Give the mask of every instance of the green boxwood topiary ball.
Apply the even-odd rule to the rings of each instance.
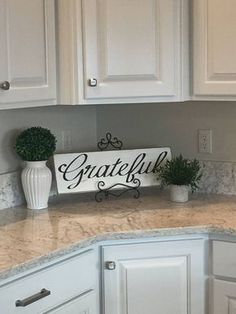
[[[56,148],[56,139],[54,135],[48,129],[40,127],[32,127],[25,130],[17,137],[16,142],[15,148],[16,152],[23,160],[28,161],[39,161],[48,160],[50,156],[52,156]]]
[[[195,159],[193,160],[185,159],[182,155],[178,155],[180,156],[175,157],[171,160],[166,161],[165,165],[159,168],[157,172],[158,175],[158,179],[161,179],[163,185],[185,185],[190,186],[193,192],[198,188],[198,184],[202,176],[200,165],[199,161]]]

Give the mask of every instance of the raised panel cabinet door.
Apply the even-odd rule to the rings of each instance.
[[[56,98],[55,36],[55,23],[54,0],[0,0],[0,24],[1,28],[0,37],[0,87],[3,82],[9,82],[9,89],[0,88],[0,105],[7,104],[21,103],[34,102],[46,102],[51,105]]]
[[[194,0],[193,8],[194,28],[194,92],[195,95],[225,96],[232,96],[236,95],[236,18],[236,0],[229,0],[225,1],[219,0]]]
[[[64,304],[52,310],[43,313],[46,314],[98,314],[100,309],[96,308],[96,299],[95,295],[92,291],[91,293],[86,293],[85,295],[75,298]]]
[[[138,97],[165,97],[174,98],[179,97],[180,87],[180,23],[181,1],[176,0],[82,0],[83,36],[84,85],[85,99],[87,100]]]
[[[229,282],[221,280],[214,279],[213,282],[213,292],[212,313],[210,314],[236,314],[236,283],[234,282]]]
[[[155,314],[159,313],[168,314],[204,314],[204,303],[203,250],[202,241],[191,241],[191,243],[174,241],[172,242],[154,243],[113,246],[103,248],[104,269],[104,285],[103,289],[104,309],[104,314]]]

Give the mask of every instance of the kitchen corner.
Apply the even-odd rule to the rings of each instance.
[[[181,204],[170,202],[168,192],[155,188],[142,190],[142,197],[138,199],[128,196],[99,203],[95,202],[93,193],[82,196],[74,195],[69,197],[61,196],[51,200],[49,208],[45,210],[27,210],[25,206],[0,211],[0,302],[4,300],[4,313],[15,313],[14,304],[25,306],[29,301],[31,314],[38,309],[61,308],[64,312],[68,305],[68,313],[79,306],[89,306],[96,314],[100,306],[104,305],[108,309],[114,308],[114,304],[102,299],[101,294],[118,293],[116,285],[110,285],[111,280],[118,280],[122,284],[121,274],[123,266],[129,274],[135,266],[147,269],[149,262],[159,277],[168,276],[168,272],[175,269],[180,277],[165,278],[167,287],[162,292],[175,295],[177,303],[183,291],[179,290],[178,295],[168,289],[179,284],[179,280],[191,281],[191,299],[193,303],[191,308],[193,313],[203,313],[204,308],[209,308],[208,291],[205,286],[211,275],[233,277],[235,271],[225,266],[232,262],[229,253],[234,248],[236,240],[236,197],[205,194],[195,194],[188,203]],[[221,281],[214,279],[215,287],[221,297]],[[225,255],[223,273],[221,267],[222,261],[221,257],[222,251]],[[23,299],[33,291],[40,291],[31,297]],[[213,260],[213,269],[209,269],[205,266]],[[189,268],[187,279],[182,271]],[[59,286],[61,278],[65,278],[63,287]],[[37,305],[35,301],[39,297],[44,299]],[[147,276],[147,280],[154,280],[155,284],[159,285],[158,281]],[[116,306],[123,300],[118,297]],[[131,290],[126,291],[132,299]],[[101,280],[105,281],[101,289]],[[18,294],[22,299],[15,299]],[[181,302],[182,307],[187,299]],[[22,294],[19,289],[26,290]],[[149,295],[153,291],[147,289]],[[139,271],[137,267],[137,281]],[[62,288],[64,293],[59,292]],[[219,297],[216,301],[221,302]],[[132,283],[130,277],[128,282]]]
[[[186,204],[177,204],[169,201],[168,194],[163,191],[155,191],[145,191],[143,196],[136,200],[131,197],[124,197],[118,200],[107,200],[101,203],[95,202],[91,195],[82,197],[74,196],[57,198],[51,202],[48,210],[34,211],[27,210],[25,206],[0,211],[0,235],[0,278],[4,278],[53,259],[60,256],[105,240],[126,239],[133,239],[181,235],[215,233],[229,235],[236,238],[236,197],[215,195],[197,194]]]
[[[0,314],[176,314],[236,314],[236,309],[236,62],[236,0],[36,0],[0,0],[0,293]]]

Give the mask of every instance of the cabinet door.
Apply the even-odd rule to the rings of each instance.
[[[83,296],[78,297],[62,305],[57,307],[57,308],[44,313],[45,314],[98,314],[98,310],[99,311],[96,307],[96,298],[94,294],[95,293],[90,293]]]
[[[139,98],[146,97],[146,101],[150,100],[154,97],[161,97],[173,100],[180,96],[180,23],[181,1],[176,0],[82,0],[84,63],[84,81],[85,99],[89,100],[102,99],[114,99],[135,97]]]
[[[236,283],[234,282],[228,282],[221,280],[213,280],[213,309],[212,314],[236,314]]]
[[[142,314],[146,313],[151,314],[163,313],[168,314],[204,314],[204,308],[203,250],[202,241],[197,241],[186,242],[182,241],[178,242],[169,242],[103,247],[103,257],[105,265],[104,276],[104,306],[105,314]],[[115,263],[116,267],[114,270],[109,270],[110,266],[114,266],[114,264],[109,264],[109,260]]]
[[[0,106],[6,104],[5,108],[12,107],[17,103],[16,107],[31,105],[34,101],[37,105],[44,104],[54,104],[56,97],[55,53],[55,31],[54,4],[54,0],[0,0],[0,24],[1,28],[0,37],[0,84],[6,81],[10,83],[9,90],[0,89]]]
[[[236,19],[235,0],[229,0],[225,1],[219,0],[194,0],[193,14],[194,16],[194,94],[197,95],[224,96],[228,97],[236,95]]]

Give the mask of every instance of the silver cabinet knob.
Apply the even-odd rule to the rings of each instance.
[[[105,268],[109,270],[115,270],[116,268],[116,263],[113,261],[107,261],[105,264]]]
[[[91,87],[96,87],[97,85],[97,79],[93,78],[90,78],[88,81],[88,85]]]
[[[7,81],[3,81],[5,82],[1,82],[0,85],[0,89],[5,90],[9,90],[10,88],[10,83]]]

